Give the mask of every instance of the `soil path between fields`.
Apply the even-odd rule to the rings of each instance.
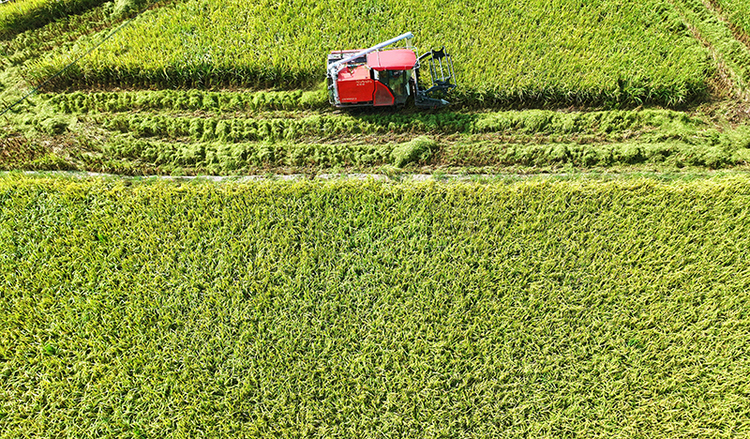
[[[222,183],[281,182],[310,181],[366,181],[370,180],[397,183],[415,183],[431,181],[441,183],[465,182],[474,183],[489,183],[496,181],[562,178],[604,179],[636,178],[641,177],[675,179],[685,178],[689,179],[722,175],[750,175],[750,170],[704,170],[675,173],[654,171],[610,172],[568,172],[552,173],[548,172],[532,173],[492,173],[474,174],[442,173],[438,172],[430,174],[424,173],[382,174],[370,173],[265,174],[243,175],[209,175],[187,176],[153,175],[136,176],[80,171],[0,171],[0,177],[5,177],[13,174],[37,177],[47,177],[81,179],[105,179],[137,181],[155,180]]]

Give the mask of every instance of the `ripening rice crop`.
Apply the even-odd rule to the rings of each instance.
[[[260,437],[466,437],[734,437],[750,431],[750,311],[750,180],[744,175],[667,182],[650,179],[501,181],[493,184],[393,184],[370,182],[301,182],[211,183],[35,178],[0,175],[0,437]]]
[[[692,37],[668,0],[634,1],[531,0],[519,3],[507,0],[471,1],[410,0],[406,1],[303,0],[221,1],[189,0],[144,14],[62,78],[57,84],[87,87],[128,85],[150,88],[238,86],[296,88],[320,83],[324,77],[325,54],[330,50],[367,47],[410,30],[416,35],[415,44],[422,50],[445,45],[455,58],[457,78],[464,102],[501,103],[555,102],[559,103],[650,102],[677,104],[701,96],[713,71],[704,48]],[[36,65],[29,74],[32,79],[42,80],[68,62],[70,58],[60,55]]]
[[[604,136],[611,135],[615,138],[660,127],[664,129],[663,136],[674,130],[682,136],[699,136],[703,127],[699,121],[679,112],[667,110],[576,112],[566,113],[547,110],[529,110],[524,112],[508,111],[480,113],[444,112],[437,114],[423,114],[409,115],[400,113],[380,114],[310,114],[293,117],[271,113],[258,117],[238,117],[216,116],[188,117],[164,114],[121,113],[117,114],[97,114],[92,117],[105,128],[123,133],[130,133],[137,137],[190,137],[194,140],[207,140],[222,139],[232,142],[246,140],[292,140],[304,138],[333,138],[343,135],[398,134],[417,133],[464,134],[559,134],[598,134]]]
[[[717,0],[675,0],[674,5],[696,35],[709,49],[720,67],[721,72],[714,80],[712,87],[714,93],[718,95],[728,94],[744,100],[750,91],[750,40],[737,25],[737,20],[743,20],[735,15],[733,19],[726,18],[733,11],[740,11],[747,10],[745,3],[727,1],[721,2],[728,7],[726,11],[722,10]]]
[[[83,92],[63,93],[51,93],[43,95],[65,113],[79,113],[102,112],[116,113],[149,110],[168,111],[238,112],[256,112],[272,110],[295,110],[300,111],[313,109],[328,108],[327,96],[325,90],[305,91],[299,90],[287,91],[229,92],[215,92],[192,89],[188,91],[162,90],[127,92],[129,91],[87,93]]]
[[[0,39],[0,53],[3,51],[12,65],[22,65],[27,59],[38,58],[61,46],[68,47],[72,45],[71,41],[105,27],[111,23],[111,13],[107,6],[92,8],[79,14],[66,16],[43,26],[18,33],[10,39],[6,40]]]
[[[0,40],[6,39],[24,31],[41,27],[55,20],[63,18],[71,14],[77,14],[106,2],[106,0],[18,0],[0,5]]]

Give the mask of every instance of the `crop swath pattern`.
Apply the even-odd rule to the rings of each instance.
[[[448,167],[502,167],[507,171],[519,166],[537,172],[564,166],[589,167],[655,166],[661,168],[708,167],[712,169],[747,165],[750,160],[750,130],[740,127],[722,132],[698,119],[673,110],[622,110],[575,112],[540,110],[486,112],[444,111],[437,113],[412,112],[338,113],[329,111],[325,93],[320,91],[228,92],[158,90],[154,91],[71,93],[46,94],[43,98],[65,114],[55,119],[31,119],[23,123],[31,129],[43,132],[63,132],[70,117],[104,140],[104,144],[76,157],[81,169],[132,174],[155,173],[264,173],[274,168],[283,172],[304,172],[343,167],[351,171],[382,172],[374,169],[382,165]]]
[[[532,181],[504,184],[401,185],[368,183],[314,183],[199,184],[27,178],[0,177],[0,403],[0,437],[129,436],[360,437],[386,435],[439,437],[632,436],[693,437],[697,425],[705,435],[737,435],[750,429],[748,307],[750,287],[750,182],[745,176],[662,183],[652,180],[568,182]]]

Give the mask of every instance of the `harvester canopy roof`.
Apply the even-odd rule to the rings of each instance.
[[[412,50],[404,49],[396,49],[392,50],[370,52],[367,56],[367,64],[371,69],[379,71],[386,70],[408,70],[414,68],[416,61],[416,55]]]

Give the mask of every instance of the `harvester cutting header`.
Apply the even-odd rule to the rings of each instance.
[[[327,80],[330,103],[338,108],[396,106],[404,105],[412,95],[416,106],[422,108],[437,108],[448,104],[446,100],[433,97],[434,93],[444,93],[455,87],[452,58],[443,49],[426,52],[420,56],[411,47],[381,50],[402,40],[408,40],[414,37],[410,31],[400,36],[363,50],[354,50],[332,51],[328,56]],[[423,65],[429,69],[431,83],[425,86],[420,75],[420,70]]]

